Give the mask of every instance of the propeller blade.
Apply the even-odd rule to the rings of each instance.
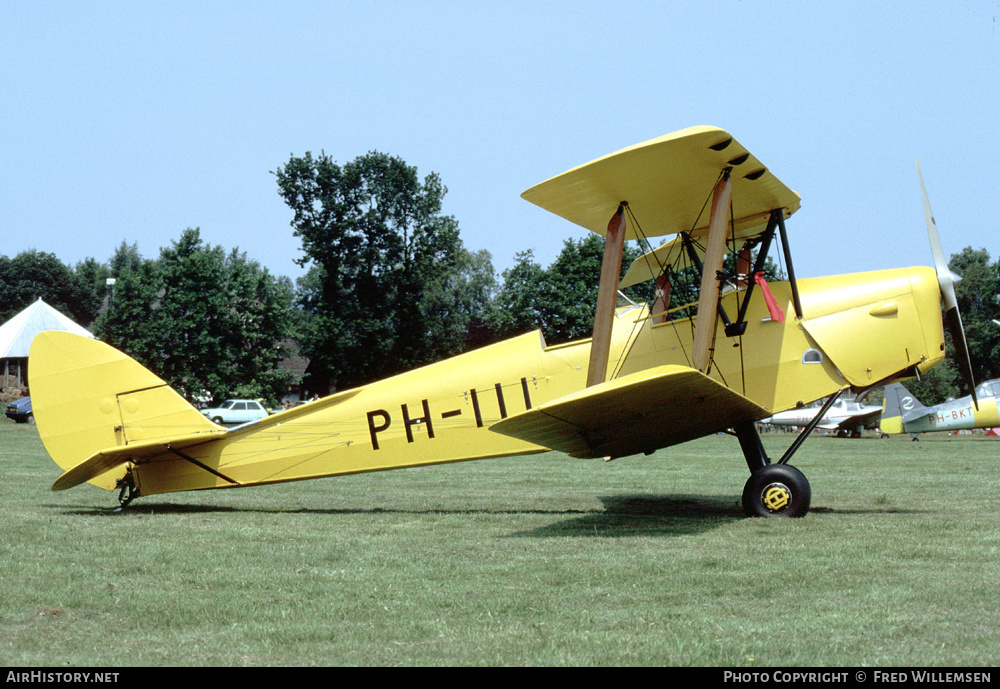
[[[959,279],[950,269],[942,247],[939,235],[918,161],[917,166],[929,239],[938,281],[945,307],[945,319],[955,347],[963,377],[970,389],[973,402],[978,411],[978,403],[970,356],[955,293],[954,285]]]

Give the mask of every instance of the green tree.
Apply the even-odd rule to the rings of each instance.
[[[20,306],[21,300],[14,278],[11,259],[4,255],[0,255],[0,323],[5,322],[25,306]]]
[[[395,157],[373,152],[340,166],[327,155],[294,157],[275,171],[279,193],[295,214],[291,223],[305,253],[299,264],[312,267],[308,280],[300,282],[300,302],[304,310],[303,349],[310,357],[314,388],[350,387],[427,363],[445,355],[464,324],[450,321],[440,299],[454,273],[461,270],[462,249],[457,220],[440,212],[446,189],[434,172],[419,180],[417,170]]]
[[[558,344],[591,336],[604,250],[604,240],[600,235],[590,234],[581,240],[567,239],[560,253],[548,268],[542,269],[530,251],[517,254],[515,266],[503,274],[504,281],[497,298],[494,313],[494,326],[498,336],[507,337],[534,329],[541,329],[548,344]],[[622,265],[623,273],[640,253],[636,246],[626,245]],[[640,293],[639,288],[623,291],[631,299]]]
[[[255,262],[248,260],[245,254],[234,249],[225,259],[226,294],[228,301],[227,317],[230,323],[221,346],[232,360],[233,377],[229,385],[233,396],[255,398],[263,395],[275,403],[291,382],[287,371],[279,367],[287,352],[282,341],[291,331],[293,304],[293,287],[288,277],[275,278]]]
[[[123,265],[111,275],[116,281],[110,293],[108,308],[103,312],[94,324],[94,333],[100,339],[135,358],[138,362],[162,376],[161,365],[159,324],[156,309],[159,303],[161,277],[155,262],[141,259]]]
[[[974,375],[977,382],[1000,377],[1000,329],[995,321],[1000,319],[1000,260],[992,263],[985,247],[977,250],[967,247],[951,257],[949,268],[962,279],[955,285],[956,298],[962,318]]]
[[[217,401],[229,396],[263,397],[273,404],[280,398],[289,381],[278,365],[284,353],[281,343],[287,333],[292,296],[289,280],[277,280],[236,250],[227,256],[221,248],[202,244],[199,229],[188,229],[170,247],[162,249],[157,261],[130,260],[114,263],[119,266],[112,303],[95,326],[97,336],[126,352],[151,369],[189,399],[205,396]]]
[[[111,272],[107,265],[100,263],[95,258],[88,258],[76,264],[73,271],[74,287],[75,294],[73,311],[77,322],[85,327],[89,327],[97,318],[103,306],[107,293],[107,279],[111,276]]]
[[[139,252],[138,247],[136,243],[129,245],[124,239],[110,260],[108,266],[112,276],[116,276],[129,269],[134,270],[138,270],[145,261]]]
[[[594,307],[597,299],[604,249],[604,239],[598,235],[590,233],[579,241],[571,239],[565,240],[563,249],[546,271],[546,278],[542,285],[540,307],[544,314],[544,334],[554,344],[590,337],[593,331]],[[627,255],[623,261],[623,269],[627,268],[631,260]]]
[[[491,328],[502,339],[543,327],[543,318],[537,295],[540,286],[545,280],[545,271],[534,258],[533,250],[516,253],[514,266],[502,273],[502,285],[496,297],[491,316]]]
[[[497,289],[497,280],[489,251],[483,250],[474,253],[460,247],[454,269],[438,277],[426,286],[423,296],[423,311],[434,331],[428,334],[435,343],[435,355],[440,356],[451,356],[466,350],[487,344],[495,338],[489,327],[489,317]]]
[[[103,279],[102,267],[93,259],[88,259],[78,265],[75,271],[60,261],[54,254],[35,250],[30,250],[19,253],[12,259],[0,258],[0,322],[5,321],[40,298],[81,325],[87,326],[95,319],[100,308],[102,296],[97,291],[96,284]]]
[[[202,246],[200,231],[188,228],[171,247],[162,249],[158,263],[160,300],[155,316],[160,328],[161,375],[179,386],[188,397],[208,392],[214,400],[231,394],[227,389],[235,374],[235,363],[228,356],[224,346],[230,325],[223,250],[219,247]]]

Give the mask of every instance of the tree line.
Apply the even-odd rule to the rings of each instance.
[[[90,258],[70,268],[49,253],[28,250],[10,259],[0,254],[0,323],[40,297],[158,374],[187,398],[217,401],[231,396],[264,398],[274,405],[293,383],[320,395],[380,379],[539,327],[550,345],[590,337],[604,242],[598,235],[567,240],[552,265],[541,267],[530,250],[515,254],[514,266],[497,276],[489,252],[468,250],[461,241],[458,220],[441,212],[447,189],[435,172],[423,177],[398,157],[372,152],[340,165],[325,154],[294,156],[274,171],[278,192],[293,213],[292,232],[302,243],[304,275],[296,281],[273,275],[238,250],[205,244],[198,228],[188,228],[155,258],[141,257],[135,244],[122,243],[106,263]],[[968,248],[952,258],[952,268],[964,278],[956,287],[978,380],[1000,376],[1000,329],[991,320],[1000,318],[1000,261],[992,264],[986,251]],[[927,397],[958,394],[961,384],[949,360],[921,382]],[[304,380],[296,380],[283,364],[292,343],[310,361]],[[635,301],[651,301],[653,285],[647,282],[626,292]],[[623,266],[642,253],[638,247],[628,246]],[[685,291],[674,286],[672,300]]]

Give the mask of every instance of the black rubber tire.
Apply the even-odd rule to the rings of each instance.
[[[801,471],[791,465],[771,464],[755,471],[746,482],[742,498],[743,510],[747,516],[771,518],[782,517],[803,517],[808,511],[811,498],[811,491],[809,483]]]

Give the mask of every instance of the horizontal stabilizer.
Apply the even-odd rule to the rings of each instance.
[[[340,403],[358,394],[364,388],[357,388],[333,395],[227,430],[218,428],[144,441],[132,442],[126,445],[108,447],[97,452],[64,473],[52,486],[53,491],[65,490],[96,478],[117,467],[135,461],[190,447],[229,436],[270,426],[278,426],[305,414]]]
[[[135,442],[128,445],[111,447],[101,450],[60,476],[52,486],[51,490],[55,491],[66,490],[91,480],[116,467],[141,458],[155,456],[171,449],[178,450],[227,436],[227,431],[220,429],[179,436],[166,442],[160,440]]]
[[[685,366],[665,365],[610,381],[566,396],[499,422],[490,427],[493,431],[580,457],[616,457],[646,452],[673,445],[769,416],[769,411],[696,370]]]

